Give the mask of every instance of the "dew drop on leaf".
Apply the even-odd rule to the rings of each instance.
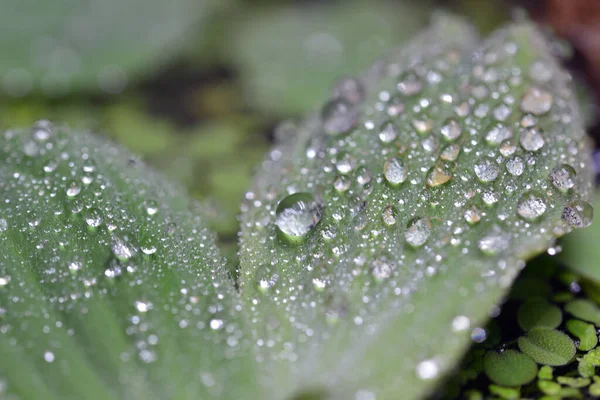
[[[542,216],[545,212],[547,207],[543,199],[538,196],[529,193],[522,196],[518,203],[517,207],[517,211],[520,216],[525,219],[530,220],[534,220]]]
[[[394,124],[390,121],[387,121],[382,124],[379,131],[379,139],[380,139],[382,143],[389,143],[396,139],[396,138],[398,134],[398,130]]]
[[[553,101],[553,95],[545,90],[535,87],[529,87],[526,91],[521,101],[521,110],[524,112],[533,114],[538,115],[542,115],[546,113],[551,109]]]
[[[404,182],[407,178],[408,173],[403,161],[397,158],[391,158],[385,162],[383,169],[385,179],[392,185],[398,185]]]
[[[563,192],[565,192],[574,187],[575,183],[576,173],[575,169],[571,166],[567,164],[560,164],[552,170],[549,176],[550,180],[554,187]]]
[[[544,146],[545,142],[544,138],[540,129],[535,128],[531,127],[529,128],[525,128],[521,131],[520,142],[522,146],[525,150],[534,152],[540,150]]]
[[[440,131],[442,135],[445,139],[449,141],[453,141],[459,138],[462,132],[462,129],[459,123],[454,119],[447,119],[444,123]]]
[[[592,206],[588,203],[582,200],[578,200],[569,204],[563,209],[562,218],[567,224],[573,227],[578,228],[584,228],[590,226],[592,222],[593,218],[594,211]]]
[[[321,220],[323,208],[321,204],[309,193],[303,192],[299,192],[288,196],[281,200],[278,205],[276,211],[276,224],[280,231],[287,236],[299,238],[304,236],[314,228]]]
[[[346,133],[356,126],[358,122],[359,113],[358,108],[343,99],[334,99],[326,103],[322,110],[322,119],[325,132],[330,135],[338,135]]]
[[[485,157],[478,160],[474,166],[474,171],[477,177],[481,182],[488,183],[494,181],[498,176],[500,169],[497,163],[492,159],[488,157]]]
[[[411,246],[416,247],[420,247],[426,243],[431,233],[431,223],[427,218],[423,217],[421,218],[416,218],[410,221],[405,232],[405,239]]]

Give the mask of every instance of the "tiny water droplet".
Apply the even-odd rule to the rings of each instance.
[[[521,157],[517,156],[513,156],[507,161],[506,166],[507,169],[510,174],[514,176],[521,176],[524,171],[525,165],[524,161]]]
[[[451,118],[446,120],[441,128],[440,132],[445,139],[449,141],[453,141],[457,139],[461,136],[462,130],[461,126],[456,120]]]
[[[407,178],[408,173],[407,169],[404,165],[403,161],[399,159],[394,157],[386,161],[383,168],[384,176],[389,183],[393,185],[398,185],[404,182]]]
[[[314,228],[321,220],[323,209],[322,205],[309,193],[303,192],[299,192],[288,196],[281,200],[278,205],[276,211],[276,224],[280,231],[287,236],[299,238],[304,236]]]
[[[334,188],[339,192],[344,192],[350,188],[351,184],[351,179],[346,176],[341,175],[343,176],[340,176],[336,177],[333,183]]]
[[[452,322],[452,330],[455,332],[461,332],[466,330],[469,329],[470,325],[470,319],[467,317],[462,315],[454,318]]]
[[[525,150],[534,152],[540,150],[544,146],[545,142],[542,132],[539,129],[531,127],[532,128],[526,128],[521,131],[520,142],[522,146]]]
[[[413,120],[412,124],[415,130],[420,134],[424,134],[430,131],[432,127],[432,125],[431,121],[423,120]]]
[[[96,208],[92,208],[85,213],[86,214],[84,219],[88,226],[95,228],[101,225],[102,221],[103,221],[101,212],[97,209]]]
[[[430,169],[427,175],[426,180],[426,184],[430,187],[435,187],[446,183],[451,180],[453,176],[451,170],[449,166],[441,165],[436,165]]]
[[[473,225],[477,223],[481,220],[481,217],[479,211],[474,207],[471,208],[466,210],[464,214],[464,219],[471,225]]]
[[[396,213],[396,212],[392,205],[387,205],[384,209],[382,213],[382,219],[385,224],[389,226],[395,225],[397,220]]]
[[[521,109],[523,112],[530,113],[536,115],[542,115],[550,111],[553,102],[553,98],[552,94],[542,89],[535,87],[529,87],[526,91],[521,101]]]
[[[430,221],[426,218],[422,217],[423,218],[418,218],[412,219],[409,223],[405,232],[405,239],[411,246],[416,247],[420,247],[426,243],[431,233],[431,225]]]
[[[372,177],[371,173],[366,167],[362,166],[356,172],[356,180],[360,185],[364,185],[370,182]]]
[[[144,205],[145,207],[146,213],[151,216],[156,214],[157,213],[159,209],[158,204],[158,202],[154,200],[147,200]]]
[[[274,286],[275,286],[279,278],[278,274],[273,272],[270,266],[266,265],[262,265],[257,268],[255,275],[255,279],[257,287],[261,292],[265,293]]]
[[[112,252],[119,260],[123,261],[127,260],[134,256],[134,251],[128,246],[124,240],[119,237],[115,236],[112,239],[111,248]]]
[[[78,261],[74,261],[70,263],[69,263],[68,267],[71,272],[76,272],[80,270],[83,266],[82,262]]]
[[[446,161],[456,161],[456,158],[457,159],[461,149],[460,145],[456,144],[448,144],[442,151],[440,155],[440,159]]]
[[[593,207],[588,203],[582,200],[578,200],[569,204],[563,209],[562,218],[567,224],[573,227],[578,228],[584,228],[589,226],[592,224],[594,213]]]
[[[483,157],[477,161],[474,167],[474,171],[477,177],[481,182],[488,183],[493,181],[497,179],[500,169],[498,165],[492,158],[488,157]]]
[[[504,126],[498,125],[490,129],[486,135],[485,140],[489,145],[496,146],[500,144],[504,141],[511,138],[513,134],[512,130]]]
[[[439,366],[435,360],[426,360],[419,363],[416,368],[416,373],[419,379],[424,380],[431,380],[437,378],[439,371]]]
[[[384,143],[389,143],[396,139],[396,138],[398,134],[398,130],[394,124],[390,121],[385,121],[381,126],[379,132],[379,139]]]
[[[525,219],[530,220],[534,220],[542,216],[545,212],[547,207],[543,199],[533,194],[529,193],[522,196],[518,203],[517,207],[517,211],[520,216]]]
[[[380,259],[378,258],[372,262],[371,267],[371,274],[376,280],[381,281],[388,279],[392,276],[393,272],[392,266],[384,259]]]
[[[575,183],[576,172],[574,168],[570,165],[566,164],[560,164],[554,168],[551,172],[549,176],[550,180],[554,187],[563,192],[565,192],[574,187]]]

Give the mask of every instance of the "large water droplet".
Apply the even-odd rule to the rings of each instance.
[[[520,216],[525,219],[530,220],[534,220],[538,218],[544,214],[547,207],[545,203],[542,198],[533,194],[529,193],[522,196],[518,203],[517,207],[517,211]]]
[[[542,89],[535,87],[529,87],[526,91],[521,101],[521,110],[524,112],[531,113],[537,115],[541,115],[547,113],[552,108],[553,98],[552,94]]]
[[[492,159],[488,157],[483,157],[477,161],[474,167],[474,171],[477,177],[481,182],[488,183],[493,181],[497,179],[500,169],[497,163]]]
[[[276,224],[280,231],[287,236],[299,238],[304,236],[314,228],[321,220],[323,208],[321,203],[314,198],[310,193],[300,192],[288,196],[279,202],[276,211]]]
[[[404,165],[403,161],[396,158],[391,158],[385,162],[383,169],[385,179],[392,185],[398,185],[404,182],[407,178],[408,173],[407,169]]]
[[[593,220],[594,211],[592,206],[588,203],[582,200],[578,200],[569,204],[563,209],[562,218],[566,223],[573,227],[578,228],[584,228],[590,226]]]
[[[426,243],[431,233],[431,224],[428,219],[423,217],[424,218],[416,218],[410,221],[405,232],[405,239],[411,246],[416,247],[420,247]]]
[[[531,127],[521,130],[520,142],[525,150],[534,152],[540,149],[544,146],[545,142],[542,132],[538,128]]]
[[[560,164],[552,170],[549,176],[550,180],[554,187],[563,192],[565,192],[574,187],[575,183],[576,172],[574,168],[567,164]]]
[[[322,110],[322,114],[321,115],[325,132],[330,135],[337,135],[345,133],[351,130],[358,123],[359,117],[359,113],[358,108],[342,99],[334,99],[326,103]]]

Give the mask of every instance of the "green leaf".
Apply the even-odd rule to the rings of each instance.
[[[587,386],[591,383],[590,379],[586,378],[574,377],[563,376],[559,376],[558,378],[557,376],[557,381],[559,384],[568,386],[574,388],[582,388]]]
[[[559,308],[542,299],[534,299],[526,302],[519,308],[517,316],[518,324],[525,332],[536,327],[545,327],[553,329],[559,326],[562,321],[562,313]]]
[[[415,4],[407,1],[394,3],[381,1],[362,2],[349,0],[335,3],[316,3],[309,5],[273,5],[247,13],[237,25],[232,35],[231,57],[237,62],[254,105],[269,110],[288,114],[303,112],[315,106],[315,103],[326,96],[334,80],[348,74],[355,74],[367,67],[386,51],[408,39],[426,25],[430,9],[426,5],[429,0]]]
[[[596,304],[589,300],[585,299],[578,299],[568,302],[565,307],[565,311],[580,319],[590,322],[594,323],[596,326],[600,326],[600,309]]]
[[[580,342],[578,346],[578,350],[587,351],[593,348],[598,344],[598,340],[597,333],[595,327],[591,324],[586,323],[582,321],[576,320],[570,320],[566,322],[566,327],[569,332],[573,335],[579,338]]]
[[[15,96],[23,96],[34,90],[54,96],[75,90],[99,90],[111,93],[120,92],[125,85],[140,75],[156,70],[180,50],[192,30],[205,21],[213,10],[226,3],[222,0],[178,0],[165,2],[160,0],[131,0],[124,2],[117,0],[95,0],[91,1],[55,0],[51,2],[0,0],[0,55],[0,92]]]
[[[537,362],[544,365],[557,366],[564,365],[571,361],[576,352],[575,344],[570,337],[559,331],[546,328],[534,328],[529,331],[526,336],[523,336],[518,339],[518,343],[520,350],[532,357]]]
[[[240,258],[240,286],[244,300],[252,306],[253,329],[257,343],[271,343],[260,348],[269,386],[277,398],[292,398],[314,387],[335,398],[351,398],[358,390],[367,390],[380,398],[421,399],[447,371],[453,368],[470,342],[471,330],[482,325],[524,265],[524,260],[552,245],[556,237],[586,223],[572,205],[587,200],[593,183],[589,151],[569,78],[552,58],[544,38],[529,24],[511,25],[479,45],[470,28],[454,20],[440,19],[433,28],[338,90],[338,97],[327,101],[320,112],[281,126],[276,133],[278,145],[269,153],[243,206]],[[565,192],[563,179],[549,175],[560,164],[572,164],[577,171],[568,177],[576,184]]]
[[[600,283],[600,264],[596,261],[600,259],[600,249],[597,242],[597,238],[600,237],[600,222],[596,221],[587,229],[579,231],[566,236],[562,241],[563,247],[563,252],[559,254],[559,258],[565,265],[586,277],[594,280]],[[594,206],[600,206],[600,195],[596,192],[594,198]]]
[[[489,388],[491,394],[498,396],[503,399],[510,400],[515,400],[520,398],[520,392],[519,388],[513,388],[505,387],[494,385],[490,385]]]
[[[235,293],[211,234],[196,211],[197,205],[187,199],[183,191],[146,167],[129,153],[85,132],[73,132],[66,128],[41,121],[29,131],[6,131],[0,138],[0,344],[0,369],[7,395],[25,399],[108,399],[223,398],[260,397],[254,385],[255,362],[244,350],[243,320]]]
[[[515,350],[507,350],[500,353],[493,351],[487,352],[484,359],[484,370],[487,376],[494,382],[500,385],[507,386],[518,386],[526,384],[530,382],[535,378],[538,371],[538,367],[531,357]]]

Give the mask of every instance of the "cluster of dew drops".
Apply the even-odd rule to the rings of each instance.
[[[192,325],[199,330],[222,331],[228,324],[219,299],[206,295],[228,279],[224,275],[221,283],[211,272],[205,280],[197,279],[198,268],[206,264],[220,264],[221,260],[210,235],[197,216],[166,212],[160,199],[176,193],[179,188],[172,187],[159,176],[145,170],[140,178],[126,170],[139,168],[139,162],[123,151],[87,134],[68,133],[69,128],[44,120],[36,122],[30,132],[7,130],[2,138],[8,157],[4,162],[15,167],[11,177],[0,184],[0,190],[5,193],[3,200],[4,211],[0,217],[0,241],[9,239],[4,235],[19,232],[31,238],[35,248],[45,260],[41,265],[31,263],[23,267],[40,268],[41,285],[48,284],[47,300],[62,311],[78,313],[78,306],[85,310],[85,302],[106,294],[111,286],[119,282],[130,286],[132,293],[136,286],[150,288],[155,280],[172,269],[195,278],[175,288],[169,299],[179,301],[178,324],[181,329]],[[155,348],[160,342],[161,327],[153,327],[148,316],[159,307],[164,299],[151,293],[140,292],[134,295],[119,293],[129,304],[130,313],[126,334],[137,339],[131,352],[144,363],[154,363],[157,359]],[[18,279],[1,273],[5,269],[0,261],[0,290],[20,283]],[[98,258],[89,254],[100,249],[111,254],[107,263],[98,263]],[[52,348],[42,354],[46,363],[53,363],[59,357]],[[67,335],[77,334],[58,319],[54,329],[68,328]],[[0,333],[11,333],[9,320],[0,325]],[[0,304],[0,317],[12,311]],[[121,194],[124,186],[135,188],[135,192]],[[124,352],[120,358],[127,362],[133,355]],[[237,332],[229,337],[237,342]],[[11,301],[24,301],[16,295]]]
[[[521,176],[525,191],[510,208],[524,224],[510,232],[492,222],[488,231],[475,245],[484,256],[501,255],[530,225],[541,221],[557,203],[563,208],[558,222],[538,228],[544,238],[548,229],[557,235],[572,229],[590,226],[593,215],[592,205],[581,199],[590,189],[589,183],[578,176],[577,170],[587,168],[582,135],[569,140],[568,127],[578,116],[572,108],[572,94],[565,83],[570,79],[549,60],[539,58],[525,70],[509,65],[494,66],[512,57],[519,51],[518,44],[510,42],[503,45],[501,50],[488,50],[479,54],[479,60],[470,72],[469,83],[463,87],[434,92],[438,98],[428,97],[427,87],[443,86],[445,73],[458,56],[451,51],[445,54],[446,59],[433,63],[434,69],[419,65],[407,71],[398,71],[394,91],[384,90],[377,93],[374,108],[365,103],[367,87],[360,78],[345,78],[334,88],[332,97],[321,109],[320,138],[308,144],[306,154],[307,160],[321,160],[323,171],[300,184],[284,180],[281,185],[291,194],[279,197],[273,215],[278,237],[275,241],[290,240],[297,243],[320,237],[328,242],[337,236],[336,225],[344,218],[343,213],[327,209],[331,203],[324,199],[352,192],[357,185],[366,199],[377,184],[399,191],[406,187],[419,187],[422,191],[443,189],[458,180],[455,206],[447,226],[458,225],[458,220],[466,224],[450,232],[459,234],[485,220],[511,221],[512,216],[486,211],[503,202],[503,196],[494,185],[505,175],[517,182]],[[405,243],[418,250],[430,242],[435,229],[429,216],[411,217],[401,230]],[[388,227],[397,227],[402,218],[398,211],[398,203],[404,206],[406,201],[401,195],[394,198],[384,197],[373,202],[382,205],[379,222]],[[385,258],[377,257],[369,266],[370,273],[379,281],[394,277],[396,266]],[[363,156],[381,160],[379,170],[370,168],[357,150],[357,132],[370,138],[366,142],[376,150]],[[266,272],[260,268],[255,276],[259,289],[266,292],[278,282],[278,265]],[[416,375],[425,380],[438,378],[440,365],[433,357],[417,364]],[[438,107],[451,107],[455,113],[438,126],[426,116]],[[452,331],[459,332],[472,328],[470,318],[460,314],[452,322]],[[363,229],[367,221],[360,215],[366,206],[364,201],[353,214],[356,229]],[[543,177],[538,168],[526,182],[528,171],[547,159],[555,164],[545,168]],[[472,340],[480,342],[486,339],[486,331],[476,326],[471,333]],[[461,169],[460,157],[470,157],[474,160],[467,171]],[[482,209],[468,203],[477,193],[486,208]],[[334,221],[317,229],[327,210]],[[316,278],[313,282],[317,291],[323,291],[327,281]],[[510,183],[503,189],[509,193],[524,190]],[[402,142],[408,131],[413,143]],[[354,261],[361,265],[366,261],[359,256]],[[255,199],[257,195],[249,191],[246,198]],[[460,245],[460,239],[452,239],[452,245]],[[551,131],[546,132],[543,126],[547,121]],[[519,98],[514,97],[515,90],[521,93]],[[304,187],[316,190],[297,190]]]

